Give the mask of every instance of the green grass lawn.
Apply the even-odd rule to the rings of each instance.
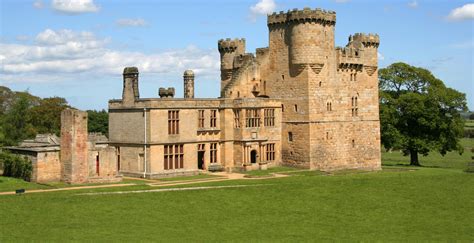
[[[471,158],[473,154],[470,149],[474,147],[474,139],[465,138],[460,141],[464,148],[464,152],[461,156],[458,152],[450,152],[443,156],[438,153],[433,151],[427,156],[419,155],[420,164],[423,166],[428,167],[453,168],[458,169],[467,169],[467,162],[474,162]],[[382,152],[382,161],[383,165],[387,166],[398,165],[409,165],[410,156],[402,156],[402,153],[399,151],[393,151],[391,152]]]
[[[157,180],[160,181],[186,181],[191,180],[208,179],[213,179],[222,178],[221,176],[209,174],[197,174],[199,175],[189,176],[184,176],[176,177],[164,178]]]
[[[56,182],[44,183],[40,184],[27,182],[21,179],[6,177],[0,176],[0,192],[14,191],[18,189],[32,190],[41,189],[52,189],[72,187],[85,186],[104,185],[101,183],[93,183],[77,185],[73,185],[62,182]],[[129,180],[127,179],[122,182],[114,183],[110,184],[127,184],[131,183],[136,184],[144,184],[149,182],[137,180]]]
[[[0,176],[0,192],[9,191],[14,191],[18,189],[25,189],[29,190],[34,189],[48,189],[52,188],[50,186],[32,183],[27,182],[21,179],[19,179],[7,177]]]
[[[366,241],[458,241],[472,242],[474,238],[474,175],[459,171],[435,168],[421,168],[417,170],[389,170],[380,172],[326,176],[315,173],[278,179],[216,182],[191,186],[234,185],[261,185],[252,187],[214,189],[210,190],[140,193],[109,195],[82,195],[77,191],[5,196],[0,197],[1,229],[0,241],[62,241],[66,240],[149,241],[307,241],[329,240]],[[125,191],[137,188],[123,188],[103,189],[99,191]]]
[[[278,166],[274,166],[276,167],[271,167],[266,170],[257,170],[241,172],[247,175],[249,177],[262,177],[271,176],[272,173],[280,173],[291,172],[299,170],[298,168],[288,167]]]
[[[85,192],[109,192],[163,189],[142,184],[128,187],[91,189],[33,194],[0,196],[0,242],[23,241],[240,241],[399,241],[449,241],[474,242],[474,174],[462,172],[463,164],[470,159],[471,153],[467,150],[464,155],[450,154],[446,156],[421,157],[422,167],[408,167],[408,158],[394,152],[383,154],[383,170],[376,172],[347,171],[329,174],[312,171],[294,171],[290,177],[261,180],[237,180],[176,186],[181,188],[188,187],[244,185],[249,187],[221,188],[201,190],[95,195],[81,195]],[[43,186],[0,177],[0,188],[21,186],[34,188]],[[465,147],[474,146],[473,140],[462,140]],[[274,172],[287,171],[285,167],[274,167]]]
[[[465,127],[469,127],[474,128],[474,120],[466,120],[465,123]]]

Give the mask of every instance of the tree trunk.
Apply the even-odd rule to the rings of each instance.
[[[418,152],[415,150],[410,150],[410,165],[413,166],[421,166],[418,159]]]

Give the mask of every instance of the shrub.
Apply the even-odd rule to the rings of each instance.
[[[465,129],[464,132],[464,137],[467,138],[474,138],[474,129]]]
[[[469,162],[467,166],[467,169],[464,171],[470,173],[474,173],[474,162]]]
[[[31,179],[32,171],[32,165],[31,161],[27,158],[23,156],[16,155],[6,152],[0,152],[0,164],[3,164],[3,176],[19,178],[29,181]]]

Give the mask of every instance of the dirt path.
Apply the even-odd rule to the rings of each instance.
[[[259,180],[277,178],[288,177],[289,175],[280,174],[276,173],[271,173],[272,176],[266,177],[254,177],[248,178],[244,176],[246,174],[221,172],[217,172],[212,174],[214,175],[221,176],[216,178],[210,178],[189,180],[177,181],[161,181],[139,178],[129,178],[127,177],[123,179],[128,179],[144,181],[149,182],[144,184],[142,183],[138,184],[132,183],[100,185],[86,186],[81,186],[69,187],[53,189],[44,189],[26,190],[25,193],[37,193],[50,192],[61,191],[78,190],[85,189],[106,188],[121,187],[141,185],[147,185],[151,187],[156,187],[175,186],[193,184],[224,181],[231,180]],[[9,191],[7,192],[0,192],[0,196],[3,195],[12,195],[16,194],[15,191]]]
[[[30,190],[26,190],[25,193],[37,193],[50,192],[61,191],[76,190],[87,189],[104,188],[121,187],[138,185],[140,184],[111,184],[107,185],[103,185],[85,186],[70,187],[51,189],[42,189]],[[16,194],[15,191],[10,191],[6,192],[0,192],[0,195],[12,195]]]

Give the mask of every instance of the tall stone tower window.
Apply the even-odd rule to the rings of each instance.
[[[179,134],[179,111],[175,110],[171,111],[168,111],[168,134]]]
[[[211,127],[215,128],[217,125],[217,110],[211,110],[210,123],[210,127]]]
[[[198,128],[204,128],[205,121],[204,112],[206,111],[202,110],[198,110]]]
[[[332,103],[331,102],[327,102],[327,111],[332,111]]]
[[[358,116],[358,100],[357,96],[353,96],[355,97],[352,97],[351,101],[352,109],[351,107],[352,115],[354,117]]]
[[[239,109],[235,109],[233,110],[234,116],[234,128],[240,128],[240,111]]]
[[[288,141],[291,142],[293,141],[293,133],[292,132],[288,132]]]
[[[298,107],[296,103],[294,106],[294,111],[297,112],[298,112]]]
[[[268,126],[270,127],[274,126],[275,122],[274,109],[264,109],[264,126]]]
[[[350,77],[350,81],[357,81],[357,73],[352,73]]]
[[[210,146],[210,163],[217,163],[217,143],[211,143]]]
[[[282,103],[281,107],[283,113],[284,111],[284,105]]]

